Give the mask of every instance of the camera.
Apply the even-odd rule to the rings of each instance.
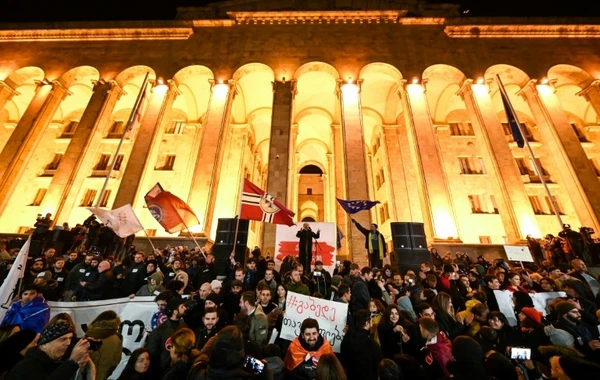
[[[263,373],[265,365],[265,364],[259,360],[251,356],[247,356],[244,362],[244,369],[254,374],[259,374]]]
[[[101,340],[93,340],[88,338],[89,346],[89,350],[92,351],[97,351],[102,347],[103,343]]]
[[[321,277],[322,275],[322,273],[318,271],[314,271],[313,274],[314,277]]]

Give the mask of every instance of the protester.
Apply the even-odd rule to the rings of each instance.
[[[34,284],[28,284],[23,287],[20,300],[14,302],[9,309],[0,325],[11,324],[17,325],[23,330],[29,329],[39,334],[50,319],[50,307],[42,295],[38,286]]]

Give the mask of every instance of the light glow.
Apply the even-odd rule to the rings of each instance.
[[[482,84],[484,83],[484,79],[481,77],[480,76],[477,80],[477,84]]]
[[[412,84],[417,84],[419,83],[419,79],[416,77],[415,76],[412,80]]]
[[[226,97],[229,91],[229,87],[228,85],[223,83],[218,83],[220,84],[215,85],[213,89],[213,96],[220,98],[218,99],[222,99]]]
[[[159,77],[157,80],[158,85],[163,85],[164,83],[164,81],[162,77]]]
[[[549,82],[547,78],[543,78],[541,82],[542,82],[543,85],[547,85]]]

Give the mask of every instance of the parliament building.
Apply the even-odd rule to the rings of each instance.
[[[429,244],[497,245],[522,243],[528,234],[538,238],[562,228],[551,204],[555,204],[563,223],[600,229],[600,60],[600,20],[492,18],[462,17],[455,5],[428,5],[422,1],[268,0],[231,0],[202,7],[180,8],[175,20],[0,25],[0,233],[15,234],[29,230],[39,214],[51,213],[56,225],[82,223],[90,214],[86,207],[98,205],[109,210],[131,203],[150,237],[168,236],[145,207],[144,195],[156,183],[189,203],[202,223],[191,230],[213,240],[218,220],[238,215],[241,180],[248,178],[296,213],[296,220],[334,222],[346,237],[340,255],[364,263],[364,238],[335,199],[379,200],[377,207],[353,215],[363,226],[374,222],[391,243],[390,222],[423,222]],[[500,77],[533,151],[518,147],[513,139],[499,90]],[[274,252],[275,226],[252,221],[247,243]],[[139,123],[129,132],[125,128],[147,73],[150,79]],[[105,191],[101,191],[113,160],[114,166]],[[123,132],[126,139],[114,157]]]

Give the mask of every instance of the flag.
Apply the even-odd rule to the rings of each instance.
[[[239,215],[240,219],[256,220],[276,224],[284,224],[290,226],[294,226],[295,224],[292,219],[295,214],[284,206],[274,198],[246,179],[244,179],[243,187],[240,199],[240,211]]]
[[[341,206],[347,213],[352,214],[359,212],[359,211],[368,210],[375,206],[375,205],[380,203],[380,201],[362,200],[345,200],[336,198]]]
[[[17,291],[16,287],[19,280],[23,278],[25,273],[25,268],[31,242],[31,234],[21,249],[18,255],[0,289],[0,323],[4,318],[6,313],[11,306],[11,302],[16,294],[14,293]]]
[[[509,99],[505,89],[501,81],[499,76],[497,76],[499,86],[502,100],[509,126],[514,140],[520,148],[524,147],[524,138],[520,130],[519,122],[516,116]]]
[[[154,218],[163,226],[167,232],[174,233],[193,226],[199,225],[200,221],[188,204],[168,191],[164,191],[159,182],[145,195],[145,200],[149,210]]]
[[[113,230],[119,237],[124,238],[144,229],[139,221],[130,204],[128,204],[114,210],[109,211],[96,207],[86,207],[90,211],[107,226]]]
[[[345,238],[345,236],[339,227],[340,226],[336,226],[337,230],[337,248],[339,251],[342,247],[341,242],[341,240]]]
[[[144,79],[139,93],[137,99],[129,119],[128,122],[129,123],[124,130],[124,134],[130,132],[129,136],[133,136],[135,129],[141,123],[142,113],[147,96],[147,90],[149,73],[147,73]]]

